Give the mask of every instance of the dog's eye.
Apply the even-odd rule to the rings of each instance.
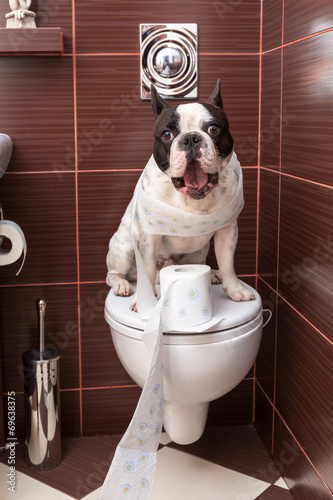
[[[162,135],[162,139],[166,141],[170,141],[174,136],[173,135],[169,130],[165,130]]]
[[[210,125],[208,129],[209,134],[214,135],[216,135],[219,131],[220,130],[218,126],[213,124],[214,125]]]

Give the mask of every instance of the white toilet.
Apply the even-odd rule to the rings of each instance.
[[[255,295],[256,300],[248,302],[232,302],[223,291],[222,285],[212,285],[213,315],[221,320],[208,331],[203,333],[163,333],[164,391],[164,428],[173,441],[180,444],[189,444],[199,439],[204,431],[210,402],[226,394],[242,381],[255,361],[261,341],[263,319],[261,298],[255,290],[245,284]],[[151,356],[142,340],[142,335],[146,322],[136,313],[129,310],[132,297],[116,297],[111,289],[105,302],[105,318],[110,326],[113,342],[119,358],[126,371],[141,388],[143,386],[149,371]]]

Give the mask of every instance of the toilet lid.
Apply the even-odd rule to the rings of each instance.
[[[223,290],[223,285],[212,285],[212,294],[213,316],[221,319],[204,333],[215,332],[232,329],[248,322],[255,318],[261,312],[262,306],[261,296],[251,287],[247,283],[242,283],[253,292],[256,298],[252,301],[240,302],[235,302],[229,299],[227,295]],[[130,310],[130,305],[133,297],[123,297],[115,296],[111,288],[107,297],[105,305],[105,318],[108,323],[115,321],[128,327],[143,331],[148,321],[141,318],[137,313]],[[167,335],[180,335],[193,334],[193,331],[189,331],[173,332]],[[156,286],[158,293],[159,291],[159,285]]]

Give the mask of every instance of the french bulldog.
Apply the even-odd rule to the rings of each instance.
[[[224,108],[218,79],[215,89],[205,104],[194,103],[184,104],[172,107],[159,95],[153,84],[151,88],[151,101],[155,117],[153,157],[144,170],[142,177],[142,188],[146,195],[188,213],[202,215],[212,214],[225,207],[232,201],[237,189],[241,167],[238,162],[230,161],[234,153],[234,141],[229,130],[229,123]],[[158,281],[159,270],[167,265],[204,264],[210,247],[210,240],[214,235],[214,245],[219,271],[212,271],[212,283],[223,283],[224,290],[233,301],[246,301],[255,299],[254,295],[238,280],[234,270],[234,254],[238,237],[237,219],[214,232],[194,237],[186,236],[152,234],[145,231],[136,223],[132,225],[134,239],[138,246],[142,260],[155,294],[155,285]],[[134,201],[133,197],[123,217],[118,229],[111,239],[107,256],[107,282],[116,295],[124,296],[133,295],[133,288],[130,282],[136,280],[135,256],[131,234],[131,220]],[[137,299],[135,293],[130,308],[136,310]]]

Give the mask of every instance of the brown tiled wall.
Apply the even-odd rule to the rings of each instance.
[[[261,65],[261,134],[259,180],[260,184],[258,252],[258,289],[263,298],[265,306],[272,310],[273,318],[264,331],[263,340],[256,366],[256,423],[261,436],[269,449],[273,450],[278,468],[287,481],[297,500],[324,500],[333,498],[333,445],[332,432],[333,410],[332,394],[333,380],[332,366],[333,350],[332,319],[333,277],[333,197],[332,156],[333,115],[332,100],[333,12],[331,1],[263,0],[263,31]]]
[[[197,22],[199,30],[199,100],[206,100],[215,86],[217,78],[221,78],[224,101],[244,172],[246,206],[240,218],[240,238],[236,258],[236,270],[250,285],[255,285],[257,212],[260,31],[260,0],[248,0],[227,3],[223,0],[185,0],[181,2],[131,1],[46,0],[42,2],[33,1],[32,8],[38,12],[39,26],[61,26],[64,34],[65,53],[60,56],[17,55],[0,57],[0,132],[10,135],[15,146],[8,171],[0,181],[1,197],[5,217],[19,224],[26,235],[28,249],[27,260],[20,275],[16,278],[17,264],[0,268],[1,351],[5,415],[7,391],[17,391],[17,435],[24,435],[24,414],[21,354],[37,344],[37,316],[34,303],[41,296],[47,301],[46,331],[48,344],[56,344],[61,350],[61,392],[62,430],[64,435],[120,433],[125,430],[137,402],[140,391],[123,369],[115,353],[103,314],[104,302],[108,289],[105,283],[106,268],[105,261],[109,239],[118,226],[135,184],[152,151],[153,114],[149,102],[141,101],[139,93],[139,24],[146,22]],[[210,425],[251,422],[253,410],[253,369],[241,384],[226,397],[212,403],[209,418]],[[0,4],[1,28],[5,25],[4,15],[8,9],[8,1]]]
[[[46,327],[48,343],[55,343],[61,350],[61,396],[63,433],[71,435],[124,432],[140,392],[122,368],[113,349],[108,328],[103,317],[103,303],[108,290],[104,283],[106,247],[130,198],[134,184],[151,153],[153,120],[150,104],[139,99],[139,66],[138,25],[142,22],[197,22],[199,27],[199,100],[205,100],[219,77],[238,155],[244,168],[246,206],[240,218],[240,237],[236,258],[236,271],[259,290],[274,317],[265,329],[256,367],[234,391],[212,404],[209,419],[211,425],[251,422],[253,410],[253,377],[256,372],[255,403],[257,427],[267,447],[275,453],[276,463],[298,500],[318,500],[332,498],[332,387],[332,244],[332,91],[333,13],[330,1],[265,0],[261,1],[194,0],[166,3],[151,1],[64,1],[56,3],[45,0],[39,14],[39,26],[63,26],[65,47],[63,56],[16,56],[0,58],[0,131],[13,137],[14,151],[8,171],[0,181],[1,195],[5,216],[21,225],[28,242],[28,258],[20,275],[16,278],[17,264],[1,269],[1,353],[4,395],[9,389],[17,392],[17,435],[24,434],[21,353],[37,343],[37,318],[33,302],[40,296],[48,302]],[[4,3],[0,7],[0,20],[7,10]],[[258,152],[258,126],[261,138]],[[260,188],[258,215],[258,180]]]

